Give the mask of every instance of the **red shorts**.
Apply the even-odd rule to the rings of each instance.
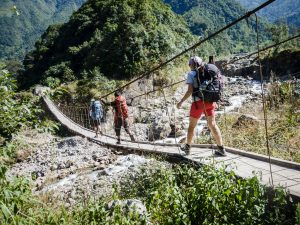
[[[198,119],[200,118],[203,112],[204,112],[205,116],[211,116],[215,115],[215,111],[216,105],[215,103],[207,102],[203,102],[202,100],[198,100],[198,101],[192,103],[192,105],[190,111],[190,117],[192,117]]]

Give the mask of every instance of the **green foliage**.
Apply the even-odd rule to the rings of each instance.
[[[61,83],[59,78],[55,78],[50,76],[48,77],[47,77],[43,83],[43,85],[50,87],[52,89],[53,89],[57,88],[60,84]]]
[[[0,224],[23,224],[22,221],[24,221],[24,216],[26,216],[26,208],[29,202],[31,202],[31,191],[29,187],[29,183],[25,180],[21,178],[10,180],[9,181],[5,175],[7,168],[1,165],[0,168]]]
[[[1,123],[0,130],[0,135],[5,137],[9,137],[13,133],[17,132],[21,128],[25,126],[33,126],[39,123],[38,119],[36,115],[41,112],[41,108],[35,106],[38,99],[32,95],[23,95],[15,93],[16,86],[16,82],[12,76],[5,70],[1,70],[0,73],[0,125]]]
[[[15,158],[16,152],[20,149],[28,148],[29,146],[23,142],[19,140],[14,139],[10,141],[6,141],[3,145],[0,146],[0,156],[6,164],[10,164],[16,161],[13,159]]]
[[[300,202],[297,206],[296,213],[296,217],[297,225],[300,225]]]
[[[114,79],[125,79],[133,76],[140,72],[148,71],[149,67],[158,62],[175,54],[189,46],[193,38],[188,29],[183,19],[173,13],[169,7],[164,4],[159,0],[141,0],[137,1],[129,0],[90,0],[77,11],[73,14],[69,22],[61,26],[50,26],[40,40],[35,45],[36,49],[27,55],[24,62],[26,72],[19,77],[19,81],[23,87],[27,87],[46,79],[49,76],[60,78],[62,82],[75,80],[84,78],[85,74],[92,75],[95,70],[107,77]]]
[[[287,23],[283,21],[282,21],[275,26],[271,26],[267,29],[270,31],[271,35],[272,44],[274,43],[278,43],[287,39],[292,36],[296,36],[298,33],[299,32],[288,27]],[[296,39],[288,41],[288,42],[281,44],[277,46],[273,49],[273,55],[279,55],[283,50],[290,49],[295,51],[298,49],[300,49],[300,42],[299,38],[296,38]]]
[[[205,166],[197,169],[186,166],[176,166],[172,169],[164,167],[144,170],[137,176],[133,180],[132,178],[123,186],[119,192],[122,197],[127,198],[137,196],[145,201],[150,212],[151,216],[151,221],[155,224],[242,224],[283,224],[293,224],[293,218],[289,218],[289,212],[285,209],[287,202],[285,198],[285,194],[281,189],[273,191],[273,195],[269,195],[268,189],[261,185],[256,177],[244,180],[236,178],[233,172],[225,172],[229,169],[224,167],[218,170],[211,166]]]
[[[78,9],[86,0],[74,0],[70,1],[60,0],[44,1],[40,0],[34,1],[13,0],[9,1],[1,0],[0,5],[0,59],[23,59],[25,55],[28,51],[32,50],[36,41],[51,23],[62,23],[67,21],[74,10]]]
[[[271,77],[271,81],[268,86],[267,101],[268,107],[271,109],[277,108],[286,103],[291,104],[295,104],[297,110],[298,104],[299,106],[298,99],[299,95],[297,92],[299,88],[299,84],[298,84],[297,80],[291,80],[280,82],[282,81],[276,81],[274,77],[275,76]]]
[[[188,24],[189,27],[194,34],[201,37],[206,37],[245,14],[246,10],[241,7],[241,5],[234,1],[227,0],[219,1],[207,0],[209,1],[193,0],[163,0],[167,3],[170,4],[174,11],[179,14],[183,15]],[[251,16],[247,21],[243,21],[222,33],[199,48],[199,55],[228,55],[232,53],[252,51],[256,41],[255,20]],[[262,40],[265,42],[267,35],[266,25],[264,21],[259,27]]]
[[[53,133],[59,129],[59,125],[46,117],[45,116],[39,104],[39,98],[30,93],[23,92],[18,94],[16,91],[16,82],[13,76],[9,74],[7,70],[0,70],[0,142],[0,157],[4,157],[6,161],[10,161],[15,155],[16,150],[24,147],[22,144],[14,140],[12,140],[14,135],[24,128],[34,128],[41,132],[51,132]]]
[[[147,220],[153,224],[226,224],[294,224],[296,217],[293,206],[288,207],[285,192],[281,189],[270,191],[260,184],[256,177],[245,180],[237,179],[233,172],[226,172],[224,167],[218,170],[211,166],[205,166],[197,169],[186,166],[148,168],[141,171],[137,176],[128,178],[119,188],[117,194],[123,198],[140,198],[145,202],[148,210],[148,215],[139,215],[134,208],[124,208],[118,203],[110,210],[106,204],[111,201],[112,196],[106,199],[100,199],[94,202],[90,201],[82,205],[78,205],[71,209],[67,209],[63,207],[57,208],[50,208],[38,201],[32,196],[28,182],[21,178],[8,179],[5,174],[6,168],[0,165],[0,223],[4,225],[9,224],[101,224],[125,224],[132,225],[136,224],[145,225]]]
[[[272,3],[267,7],[266,7],[258,12],[259,15],[268,18],[269,21],[276,22],[280,20],[285,20],[288,24],[290,26],[295,26],[299,28],[300,26],[300,21],[299,17],[300,11],[300,2],[297,0],[287,0],[283,1],[276,1]],[[257,0],[253,1],[243,0],[238,0],[238,3],[239,2],[248,9],[252,9],[256,7],[265,2],[265,0]]]
[[[70,69],[69,62],[62,62],[62,63],[49,67],[49,69],[45,72],[44,77],[45,75],[46,79],[50,77],[55,77],[59,82],[59,78],[63,77],[65,81],[71,81],[75,79],[72,69]]]

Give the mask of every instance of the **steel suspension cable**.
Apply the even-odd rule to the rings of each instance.
[[[165,104],[166,110],[170,125],[171,125],[172,122],[170,113],[168,107],[167,101],[164,89],[161,89],[163,94]],[[174,129],[175,139],[175,143],[178,149],[179,155],[180,153],[180,147],[178,145],[176,137],[176,121],[174,121]]]
[[[212,34],[195,44],[169,59],[163,62],[151,69],[143,73],[136,78],[122,86],[100,97],[100,99],[104,98],[114,93],[114,92],[124,88],[137,81],[149,75],[155,71],[163,67],[177,58],[194,49],[199,46],[203,43],[213,38],[222,32],[228,29],[243,20],[249,17],[256,12],[274,2],[276,0],[269,0],[267,1],[256,8],[246,13],[246,14],[239,18]]]
[[[266,47],[261,49],[260,48],[260,52],[268,50],[268,49],[276,47],[287,42],[300,37],[300,34],[293,36],[282,41]],[[222,65],[223,67],[227,65],[231,64],[245,58],[248,58],[253,55],[258,54],[258,51],[251,53],[247,55],[231,61]]]
[[[266,106],[264,88],[264,82],[263,78],[262,67],[260,57],[260,53],[259,38],[258,19],[257,15],[255,13],[256,23],[256,38],[257,46],[258,52],[257,50],[258,58],[259,68],[260,72],[261,86],[262,96],[262,100],[264,116],[265,134],[266,140],[267,154],[268,152],[269,165],[271,180],[272,187],[273,186],[274,186],[272,170],[271,159],[270,152],[269,139],[267,117]]]
[[[287,42],[289,41],[300,37],[300,33],[299,35],[294,36],[283,41],[269,46],[259,50],[262,52]],[[239,58],[235,60],[229,62],[222,65],[223,67],[227,65],[231,64],[238,61],[251,56],[258,53],[257,51],[252,53],[251,53],[245,56]],[[136,98],[153,93],[158,91],[162,89],[160,88],[147,92],[130,98],[133,100]],[[172,83],[161,88],[168,88],[176,85],[181,83],[185,81],[186,79],[176,82]],[[289,74],[292,76],[293,74]],[[299,73],[294,73],[297,74]]]

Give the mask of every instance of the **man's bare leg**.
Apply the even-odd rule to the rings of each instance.
[[[188,131],[186,144],[191,145],[193,138],[194,134],[194,130],[197,124],[198,120],[197,118],[190,117],[189,124],[189,126]]]
[[[221,132],[217,124],[216,123],[215,119],[215,115],[211,116],[209,116],[207,117],[208,125],[209,128],[215,141],[216,141],[218,149],[215,153],[222,156],[226,156],[226,151],[223,145],[223,142]]]

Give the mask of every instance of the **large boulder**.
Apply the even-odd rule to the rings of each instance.
[[[240,128],[244,127],[255,126],[259,124],[259,119],[257,117],[250,115],[242,115],[238,118],[237,122],[233,125],[233,128]]]
[[[149,126],[148,133],[149,141],[153,141],[166,138],[171,132],[170,120],[169,119],[167,116],[163,116],[165,117],[158,118]]]

